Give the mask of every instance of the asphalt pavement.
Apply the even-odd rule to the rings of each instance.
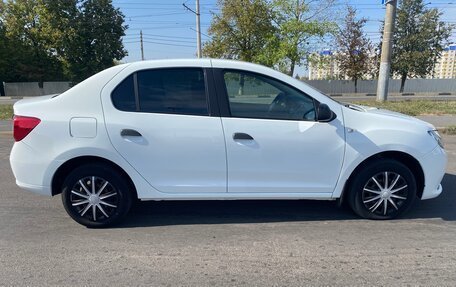
[[[13,104],[19,100],[19,99],[3,97],[0,97],[0,105],[9,105]]]
[[[456,95],[432,95],[426,94],[422,95],[419,94],[415,95],[389,95],[388,98],[389,101],[393,101],[416,100],[425,100],[446,101],[451,101],[456,100]],[[366,101],[375,101],[377,97],[373,96],[368,96],[364,94],[358,94],[356,95],[330,96],[334,99],[341,102]]]
[[[401,219],[390,221],[371,221],[357,218],[349,209],[338,208],[335,202],[313,201],[234,201],[148,202],[138,203],[121,225],[106,229],[88,229],[76,223],[66,215],[59,196],[49,198],[23,191],[15,185],[8,161],[12,140],[10,135],[0,134],[0,286],[135,286],[139,285],[158,286],[284,286],[327,285],[352,286],[356,285],[381,286],[414,285],[455,286],[456,275],[456,136],[444,136],[450,159],[447,173],[443,181],[444,192],[439,198],[416,203],[413,209]]]
[[[12,121],[10,120],[0,120],[0,132],[12,131]]]
[[[443,128],[451,126],[456,126],[456,116],[454,115],[441,115],[437,116],[433,115],[429,115],[425,116],[418,116],[417,118],[430,123],[434,125],[437,128]]]

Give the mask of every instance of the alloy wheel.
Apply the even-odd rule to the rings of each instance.
[[[407,182],[403,176],[395,172],[387,171],[378,173],[369,179],[365,185],[362,192],[362,200],[366,208],[372,213],[382,216],[390,215],[400,210],[405,203],[409,195]]]
[[[106,220],[115,213],[119,204],[119,194],[112,184],[111,184],[106,180],[100,177],[94,176],[88,176],[78,180],[71,190],[70,200],[71,206],[76,212],[80,216],[94,222],[98,222]]]

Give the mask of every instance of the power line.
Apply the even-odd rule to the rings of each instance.
[[[144,41],[144,43],[149,43],[163,45],[173,46],[186,47],[190,47],[195,48],[195,46],[194,45],[190,45],[176,44],[166,43],[162,43],[154,41]]]
[[[195,37],[191,37],[173,36],[163,35],[155,34],[143,33],[143,36],[147,36],[163,38],[178,39],[184,39],[195,40]],[[136,35],[132,34],[134,35],[127,35],[122,38],[129,37],[137,37],[137,35]]]
[[[169,39],[157,38],[153,37],[149,37],[145,36],[147,37],[142,37],[146,40],[161,41],[165,42],[169,42],[186,43],[195,43],[195,41],[178,40]]]
[[[211,39],[212,39],[212,37],[204,33],[200,32],[202,35],[207,37]],[[188,29],[195,31],[195,32],[197,31],[193,28],[191,27]]]

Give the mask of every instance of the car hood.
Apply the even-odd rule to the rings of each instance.
[[[345,106],[352,110],[369,114],[374,114],[380,116],[392,118],[397,118],[395,119],[401,120],[412,123],[425,126],[429,129],[436,129],[433,125],[429,123],[414,117],[397,112],[392,111],[384,109],[373,107],[358,105],[349,104]]]

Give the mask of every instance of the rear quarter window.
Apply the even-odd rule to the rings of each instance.
[[[132,112],[136,110],[136,106],[134,88],[134,84],[133,75],[130,75],[119,84],[113,91],[111,95],[112,101],[115,108],[122,111],[127,111]]]

